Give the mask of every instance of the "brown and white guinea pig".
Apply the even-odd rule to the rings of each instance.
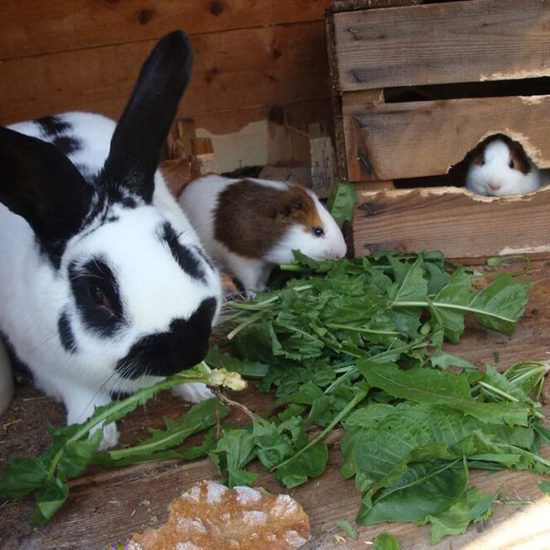
[[[519,144],[504,136],[499,135],[488,139],[480,148],[469,165],[466,180],[466,188],[475,193],[488,196],[499,196],[529,193],[537,190],[541,184],[540,172],[529,159]]]
[[[271,272],[276,264],[294,262],[293,250],[298,250],[310,257],[318,260],[343,258],[346,253],[346,243],[338,225],[313,192],[300,185],[285,182],[260,179],[232,179],[214,175],[208,175],[195,180],[186,186],[179,199],[179,204],[190,220],[208,254],[223,268],[229,270],[247,290],[259,290],[265,288]]]

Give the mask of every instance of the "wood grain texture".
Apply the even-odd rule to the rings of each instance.
[[[219,119],[225,113],[262,108],[283,107],[301,102],[329,99],[328,74],[323,21],[319,21],[216,33],[202,34],[193,37],[195,61],[191,84],[180,106],[179,117],[194,117],[216,114]],[[89,110],[117,118],[126,101],[142,64],[155,41],[145,41],[8,60],[0,64],[0,123],[4,124],[68,110]],[[322,120],[331,119],[330,112],[326,112]]]
[[[423,188],[410,190],[370,191],[367,184],[359,188],[359,197],[354,219],[354,238],[356,255],[361,256],[379,250],[394,250],[402,252],[414,252],[424,250],[441,250],[448,258],[482,258],[495,255],[537,253],[550,253],[550,242],[547,229],[550,210],[550,188],[546,187],[528,195],[500,198],[488,198],[475,195],[461,188]]]
[[[40,0],[3,0],[2,5],[2,17],[0,21],[0,60],[39,55],[64,51],[152,40],[176,28],[182,28],[191,35],[308,21],[322,21],[324,10],[331,0],[308,0],[297,3],[293,0],[206,0],[164,0],[160,1],[140,0],[125,1],[113,0],[54,0],[47,2]]]
[[[465,155],[484,138],[494,133],[505,133],[522,144],[538,167],[550,168],[550,95],[544,96],[481,98],[458,99],[445,101],[427,101],[343,107],[348,177],[351,181],[385,180],[446,174],[451,167],[464,159]]]
[[[32,498],[19,502],[0,502],[0,546],[5,550],[32,548],[36,550],[85,548],[90,550],[110,548],[113,543],[126,542],[133,531],[140,531],[166,521],[168,502],[199,479],[219,478],[211,462],[204,460],[191,463],[165,462],[111,470],[94,469],[73,482],[70,500],[48,525],[35,527],[31,524]],[[438,545],[430,546],[429,528],[406,524],[384,524],[358,528],[360,539],[339,545],[335,535],[345,535],[337,528],[336,522],[345,518],[353,523],[361,499],[352,481],[343,479],[338,471],[342,460],[335,445],[330,452],[328,469],[322,476],[289,492],[301,503],[311,519],[313,538],[304,549],[362,548],[382,531],[390,532],[398,538],[404,550],[448,550],[460,548],[478,538],[481,533],[501,524],[525,506],[497,504],[493,515],[488,522],[471,526],[464,535],[444,538]],[[534,282],[527,311],[511,338],[468,326],[460,346],[448,346],[449,351],[466,357],[476,364],[495,361],[495,351],[499,356],[501,369],[523,359],[546,359],[550,343],[550,264],[546,260],[533,262],[528,278]],[[58,424],[63,418],[61,407],[29,386],[18,386],[15,399],[0,423],[0,471],[9,457],[34,452],[47,446],[48,437],[44,427],[44,417]],[[470,482],[489,493],[501,488],[501,497],[534,501],[543,497],[538,487],[539,477],[525,472],[503,471],[490,476],[485,471],[473,471]],[[163,394],[135,411],[120,424],[122,444],[134,443],[145,435],[147,426],[159,427],[162,416],[177,417],[183,412],[181,402],[168,394]],[[249,388],[243,395],[232,395],[256,412],[264,411],[270,398]],[[276,493],[285,492],[268,473],[261,472],[256,484]],[[542,454],[550,459],[550,447],[546,446]],[[238,412],[233,420],[241,423],[244,419]],[[543,412],[550,414],[550,406],[546,405]]]
[[[340,92],[363,89],[459,82],[513,79],[550,75],[550,0],[523,0],[520,4],[515,0],[470,0],[472,1],[334,13],[334,35],[339,77],[338,82]]]

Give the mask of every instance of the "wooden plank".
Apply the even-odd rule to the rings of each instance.
[[[531,158],[539,167],[550,168],[550,95],[544,96],[481,98],[382,104],[366,108],[344,107],[344,128],[346,144],[348,177],[352,181],[382,180],[446,174],[451,167],[461,161],[474,146],[487,136],[497,133],[505,133],[522,144]]]
[[[178,27],[192,35],[307,21],[321,21],[331,0],[303,0],[298,3],[293,0],[257,0],[253,2],[245,0],[233,0],[229,2],[221,0],[188,0],[184,1],[166,0],[154,2],[121,2],[117,0],[54,0],[47,2],[40,0],[3,0],[2,5],[2,17],[0,21],[0,60],[45,54],[63,51],[152,40]]]
[[[355,254],[360,256],[381,250],[393,250],[404,252],[427,250],[441,250],[448,258],[483,258],[489,256],[512,254],[550,254],[547,228],[550,209],[550,187],[545,187],[534,193],[503,198],[492,198],[475,195],[461,188],[447,187],[371,192],[366,184],[359,188],[359,197],[354,219],[354,232]]]
[[[524,0],[520,3],[515,0],[470,0],[472,1],[334,13],[335,40],[340,91],[400,86],[491,80],[514,79],[550,75],[550,0]]]
[[[205,113],[220,113],[264,106],[272,107],[329,97],[324,27],[322,21],[198,35],[194,37],[195,63],[192,81],[180,108],[180,117],[193,117]],[[142,42],[8,60],[0,64],[0,123],[5,124],[38,116],[75,109],[99,112],[111,116],[118,117],[127,99],[142,63],[155,41]]]

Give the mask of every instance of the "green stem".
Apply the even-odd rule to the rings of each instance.
[[[469,306],[459,306],[461,305],[443,303],[430,301],[402,301],[404,302],[394,301],[391,307],[412,307],[435,308],[447,309],[460,311],[491,317],[508,322],[513,322],[516,320],[494,314],[494,313]]]
[[[305,446],[298,450],[295,454],[284,461],[273,467],[271,471],[277,470],[288,463],[296,459],[309,449],[325,438],[343,418],[349,414],[355,407],[359,403],[367,396],[370,388],[360,391],[332,421],[329,425],[312,439]]]
[[[263,312],[261,311],[255,314],[251,315],[247,320],[243,322],[230,332],[226,335],[227,340],[232,340],[236,335],[247,327],[263,317]]]
[[[489,384],[479,380],[478,384],[484,388],[512,402],[519,402],[519,399],[518,399],[506,392]]]
[[[204,377],[187,377],[183,374],[179,373],[162,381],[155,385],[138,392],[120,401],[113,403],[99,415],[94,415],[86,422],[68,439],[63,447],[55,454],[50,463],[48,470],[48,478],[52,478],[63,455],[65,447],[69,444],[79,440],[88,435],[91,430],[108,418],[112,421],[118,420],[117,412],[123,411],[122,417],[129,405],[136,404],[143,399],[145,394],[150,397],[163,390],[170,389],[179,384],[184,383],[207,382],[210,373],[205,373]]]
[[[508,445],[504,444],[503,447],[513,449],[517,452],[523,453],[529,456],[536,461],[542,464],[546,467],[550,469],[550,461],[545,459],[541,456],[537,455],[534,453],[530,452],[525,449],[524,448],[512,445]]]
[[[379,335],[395,335],[399,336],[401,333],[394,331],[386,331],[370,329],[363,327],[333,323],[326,323],[326,327],[332,328],[352,331],[356,332],[372,334]]]

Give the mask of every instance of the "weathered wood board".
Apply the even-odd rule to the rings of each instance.
[[[179,117],[193,117],[205,114],[231,112],[265,105],[276,106],[318,98],[328,98],[327,65],[323,22],[310,22],[196,35],[192,37],[195,61],[191,83],[180,106]],[[118,118],[129,96],[141,65],[154,45],[154,39],[139,42],[62,52],[7,60],[0,64],[0,122],[9,123],[35,116],[71,110],[87,110]],[[312,63],[313,51],[316,62]]]
[[[486,137],[499,133],[504,133],[521,143],[533,161],[541,168],[550,168],[550,96],[476,98],[460,99],[444,101],[425,101],[343,107],[348,179],[352,181],[386,180],[446,174],[452,166],[463,160],[467,153]]]
[[[91,472],[73,482],[71,496],[67,504],[47,526],[35,527],[30,524],[32,499],[19,502],[0,502],[0,547],[7,550],[34,549],[105,549],[118,542],[126,543],[130,534],[161,523],[167,519],[167,503],[195,481],[218,476],[211,463],[204,460],[191,463],[165,462],[115,470],[99,470]],[[291,492],[310,516],[314,537],[304,550],[343,548],[357,549],[366,547],[379,532],[387,531],[398,537],[404,550],[418,550],[422,549],[447,550],[462,548],[470,542],[475,544],[480,536],[501,525],[520,510],[530,509],[525,504],[543,498],[538,485],[540,478],[528,473],[505,471],[490,475],[482,471],[473,472],[471,480],[474,485],[489,492],[501,489],[501,502],[510,497],[516,504],[496,504],[494,514],[488,522],[472,526],[464,535],[446,538],[433,547],[429,541],[429,528],[406,524],[385,524],[358,528],[359,540],[350,540],[335,524],[344,518],[353,522],[360,499],[352,481],[343,479],[339,473],[340,457],[336,444],[331,451],[328,469],[322,476]],[[469,327],[460,346],[449,346],[449,351],[459,354],[480,365],[494,361],[498,354],[501,369],[523,359],[547,359],[550,345],[550,262],[533,261],[528,277],[534,284],[526,313],[512,337],[494,334],[478,328]],[[15,400],[0,421],[0,472],[8,457],[36,452],[47,445],[44,418],[56,423],[63,422],[63,409],[28,386],[18,386]],[[121,423],[122,444],[129,444],[144,436],[147,425],[158,427],[162,415],[174,417],[182,413],[182,403],[169,395],[163,395],[137,410]],[[242,396],[232,395],[254,411],[261,412],[270,399],[249,388]],[[261,473],[256,483],[274,492],[284,492],[268,474]],[[536,530],[532,529],[523,543],[533,542]],[[544,456],[550,459],[550,447],[545,447]],[[545,534],[535,547],[542,549]],[[236,413],[235,422],[242,421],[242,413]],[[545,405],[545,414],[550,414],[550,406]],[[546,535],[550,537],[548,526],[544,525]],[[489,545],[482,550],[493,550]],[[528,548],[520,545],[517,550]]]
[[[333,14],[335,50],[338,61],[338,86],[340,92],[396,86],[526,78],[530,76],[550,75],[550,34],[547,29],[550,22],[550,0],[524,0],[520,3],[515,0],[473,0],[460,2],[344,12]]]
[[[545,187],[531,194],[498,198],[475,195],[462,188],[446,187],[405,190],[371,191],[366,183],[358,188],[358,201],[354,218],[354,235],[355,255],[360,256],[379,250],[397,250],[403,252],[413,252],[423,250],[442,250],[448,258],[481,258],[490,256],[512,254],[550,254],[550,237],[544,229],[550,218],[550,187]]]
[[[330,0],[303,1],[298,4],[293,0],[264,1],[233,0],[229,2],[218,0],[203,1],[189,0],[182,2],[166,0],[153,2],[122,2],[115,0],[54,0],[46,3],[41,0],[3,0],[2,5],[0,56],[3,60],[111,45],[155,39],[176,28],[181,28],[193,35],[268,26],[294,22],[322,21],[324,8],[329,5]]]

